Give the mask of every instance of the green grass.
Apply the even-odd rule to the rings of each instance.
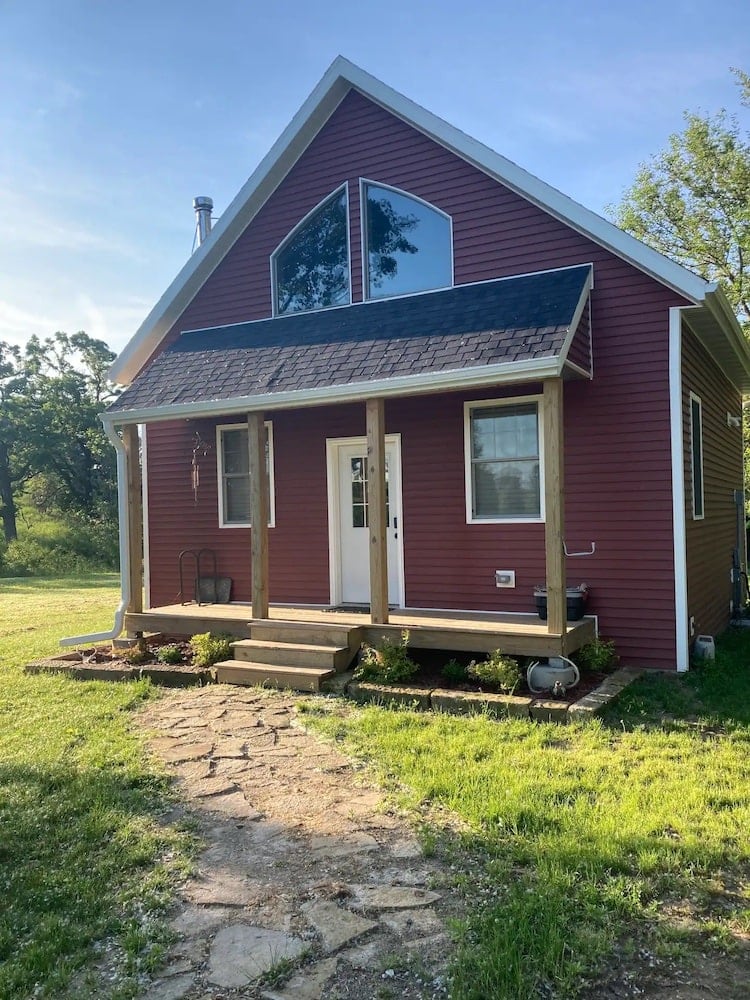
[[[514,720],[498,723],[484,717],[456,718],[377,708],[305,714],[312,725],[338,738],[398,787],[408,806],[447,810],[464,820],[466,831],[454,860],[471,916],[458,928],[452,995],[458,1000],[524,1000],[541,995],[574,996],[605,962],[615,944],[635,935],[660,952],[728,947],[747,921],[750,887],[750,634],[725,638],[715,665],[702,667],[684,679],[652,677],[637,683],[611,710],[606,720],[563,727]],[[663,903],[687,899],[698,917],[698,930],[689,933],[669,925]]]
[[[24,675],[23,664],[56,651],[60,636],[105,629],[110,626],[118,597],[115,575],[103,574],[84,579],[0,581],[0,900],[0,998],[89,996],[82,971],[91,967],[95,947],[106,943],[117,960],[117,981],[105,987],[91,979],[90,996],[134,996],[136,975],[159,961],[167,936],[159,916],[170,897],[175,879],[187,869],[191,836],[163,819],[170,802],[167,778],[146,756],[141,736],[131,726],[131,710],[152,694],[146,683],[75,682],[58,675]]]

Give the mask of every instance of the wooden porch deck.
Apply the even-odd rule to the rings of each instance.
[[[404,629],[410,630],[409,644],[414,647],[477,652],[489,652],[498,648],[509,654],[537,656],[568,655],[595,638],[595,621],[591,616],[575,622],[568,622],[564,632],[549,633],[547,623],[532,615],[405,608],[390,610],[388,624],[372,624],[367,610],[343,610],[323,607],[276,605],[270,607],[268,619],[253,619],[252,605],[234,603],[222,605],[168,605],[125,615],[125,626],[128,632],[157,632],[186,636],[207,631],[224,631],[240,638],[252,637],[253,623],[263,624],[265,631],[272,625],[281,639],[287,625],[290,632],[302,625],[346,627],[359,633],[359,641],[376,642],[384,638],[397,638]]]

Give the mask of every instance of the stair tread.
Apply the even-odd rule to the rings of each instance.
[[[282,675],[297,675],[313,677],[323,677],[337,673],[334,668],[326,667],[299,667],[232,659],[218,662],[213,666],[221,668],[241,669],[249,673],[278,673]]]
[[[336,653],[345,651],[348,647],[331,644],[320,644],[293,642],[289,642],[282,640],[249,639],[236,640],[232,645],[248,649],[266,649],[270,648],[280,650],[286,649],[307,652]]]

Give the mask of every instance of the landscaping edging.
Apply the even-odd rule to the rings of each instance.
[[[480,714],[500,718],[530,718],[537,721],[565,723],[569,720],[577,721],[596,716],[644,671],[634,668],[620,668],[604,680],[600,686],[577,701],[569,704],[555,699],[479,692],[469,692],[435,688],[380,685],[367,682],[350,681],[345,690],[351,698],[362,703],[373,702],[385,705],[401,705],[405,707],[444,712],[450,714]]]
[[[157,685],[179,687],[212,683],[216,680],[211,668],[197,667],[186,664],[180,665],[166,665],[158,663],[128,666],[117,660],[110,664],[106,662],[88,662],[77,653],[67,653],[32,662],[25,666],[24,671],[30,674],[53,673],[62,673],[77,680],[127,681],[147,678]]]

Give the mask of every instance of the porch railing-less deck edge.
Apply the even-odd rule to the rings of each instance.
[[[564,631],[550,633],[548,624],[531,615],[427,609],[398,609],[390,610],[388,624],[372,624],[369,613],[321,607],[284,605],[270,607],[263,621],[266,633],[270,625],[283,642],[284,633],[304,624],[343,626],[356,631],[360,642],[377,642],[385,638],[397,638],[404,629],[409,630],[409,645],[418,648],[487,652],[500,648],[508,654],[534,656],[568,655],[595,638],[595,618],[589,617],[567,624]],[[240,638],[252,637],[253,608],[245,604],[221,605],[168,605],[126,615],[125,626],[129,632],[155,632],[187,636],[204,631],[222,631]]]

